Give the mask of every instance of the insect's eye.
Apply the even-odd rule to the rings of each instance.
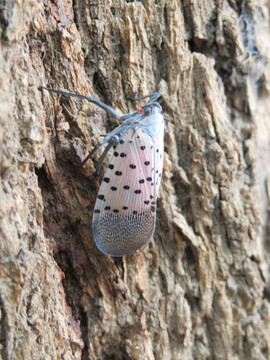
[[[151,108],[149,107],[147,107],[144,112],[144,116],[145,115],[147,116],[151,114]]]

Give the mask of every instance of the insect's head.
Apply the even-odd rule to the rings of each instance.
[[[154,102],[154,103],[147,105],[144,106],[138,109],[138,111],[142,113],[146,116],[157,113],[161,113],[162,112],[162,108],[160,104],[158,102]]]

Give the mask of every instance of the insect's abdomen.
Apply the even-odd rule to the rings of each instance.
[[[98,248],[104,253],[111,256],[120,256],[132,254],[144,245],[151,239],[155,226],[155,214],[149,208],[135,215],[132,214],[128,215],[120,215],[108,213],[93,222],[93,232],[95,241]]]

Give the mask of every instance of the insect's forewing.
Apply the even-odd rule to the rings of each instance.
[[[140,129],[135,131],[131,130],[123,137],[117,146],[110,160],[102,181],[94,209],[93,220],[93,231],[96,244],[103,253],[113,256],[121,256],[131,254],[148,242],[153,234],[155,226],[157,196],[162,174],[163,158],[163,138],[164,132],[160,131],[159,136],[154,138]]]

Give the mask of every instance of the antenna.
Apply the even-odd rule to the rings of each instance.
[[[74,97],[82,99],[85,99],[95,104],[106,111],[111,115],[115,117],[116,119],[120,119],[121,117],[121,115],[111,107],[110,106],[105,104],[99,100],[92,97],[78,94],[65,92],[48,88],[42,85],[39,87],[50,92],[66,96]]]

